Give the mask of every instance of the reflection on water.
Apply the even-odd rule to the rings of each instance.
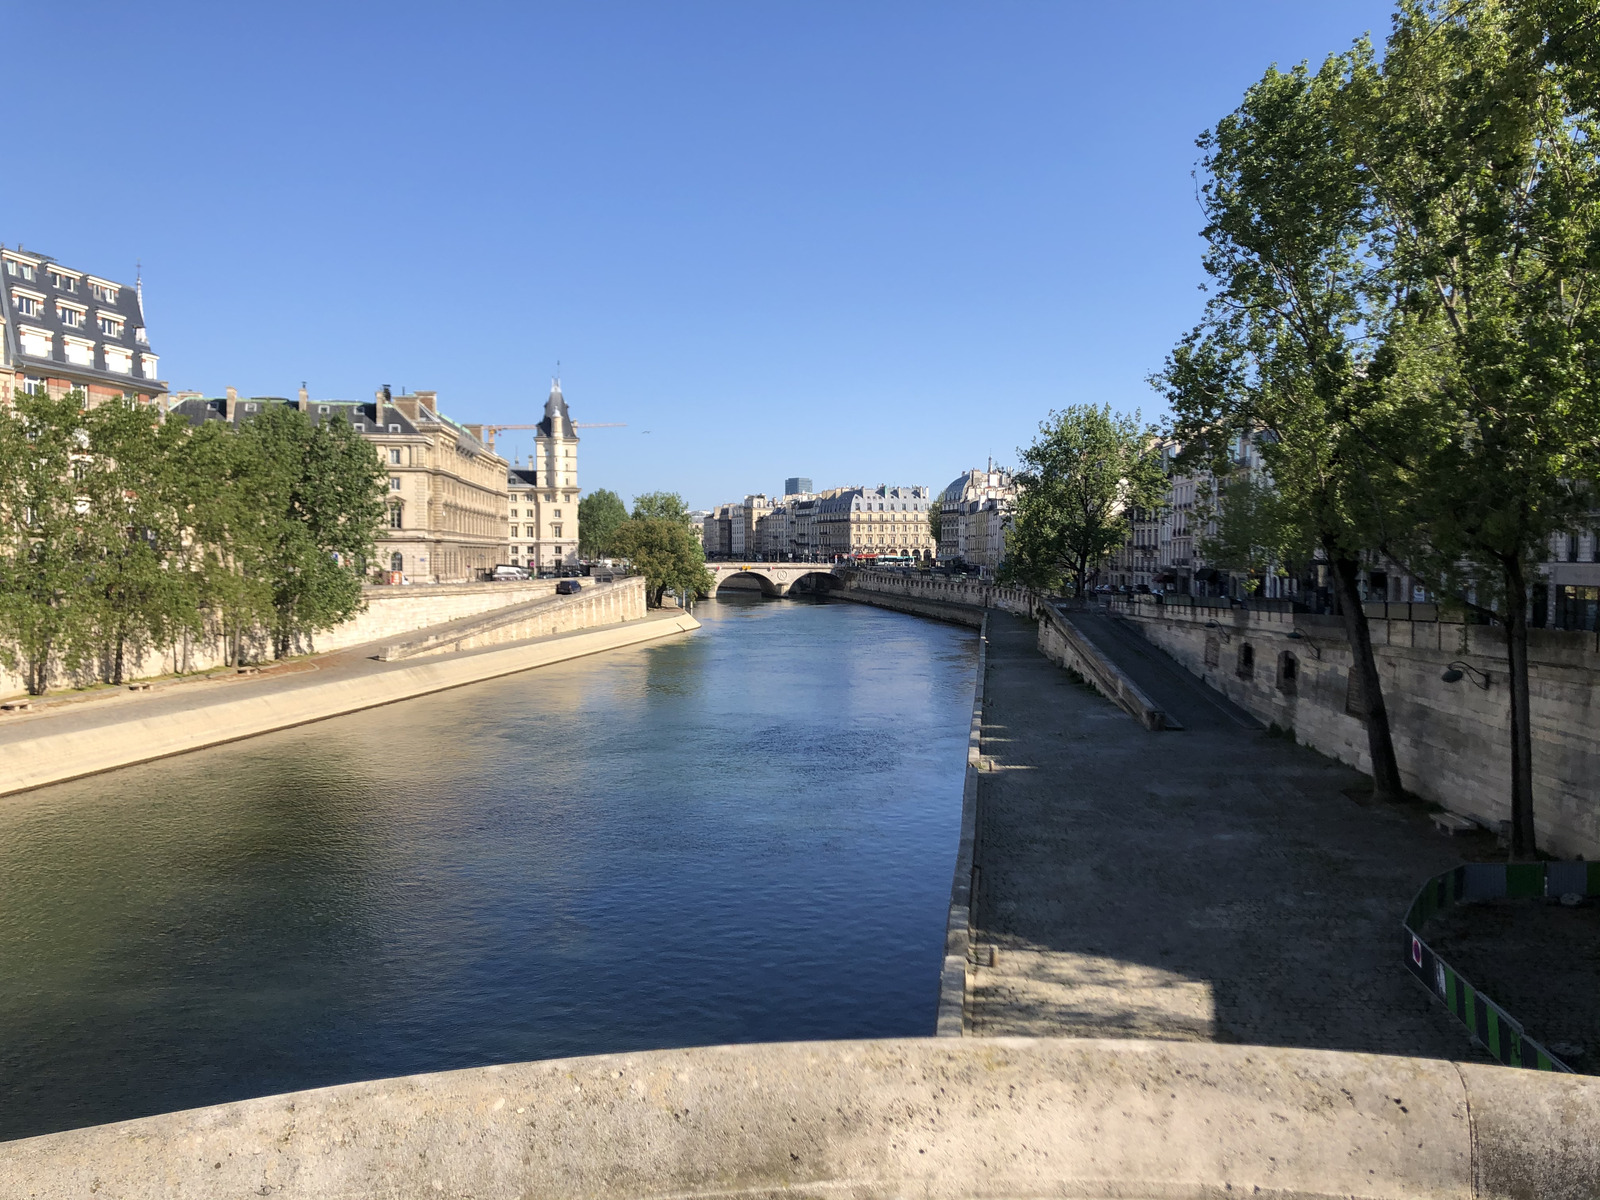
[[[624,650],[0,800],[0,1139],[332,1082],[498,1062],[695,1043],[931,1033],[956,832],[976,645],[971,632],[850,604],[740,599],[698,607],[704,630],[668,644]]]

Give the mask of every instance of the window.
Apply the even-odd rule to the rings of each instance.
[[[29,394],[42,395],[46,393],[46,384],[43,378],[29,376],[25,378],[24,391]]]
[[[354,423],[353,429],[359,432],[365,432],[365,423]]]
[[[559,519],[562,517],[562,513],[560,509],[555,509],[552,514],[555,519]]]
[[[90,280],[90,292],[94,299],[104,303],[116,304],[119,292],[119,288],[114,285]]]
[[[30,264],[9,259],[6,262],[8,272],[15,277],[31,282],[35,280],[36,276],[34,267]]]
[[[71,292],[76,290],[77,280],[73,277],[52,269],[47,272],[50,284],[59,290]]]
[[[244,411],[252,413],[258,411],[258,404],[254,403],[246,403],[244,406]]]
[[[1295,695],[1297,691],[1298,665],[1295,655],[1287,651],[1279,654],[1277,680],[1277,686],[1280,691],[1288,695]]]
[[[391,555],[390,564],[390,570],[398,572],[403,570],[403,556],[401,552],[396,551]]]
[[[13,299],[19,314],[25,316],[40,316],[40,305],[33,297],[16,293],[13,293]]]
[[[398,529],[402,528],[402,506],[398,505],[392,505],[389,510],[389,524],[391,528]]]
[[[84,313],[80,310],[57,304],[57,313],[61,322],[68,328],[78,328],[82,326]]]
[[[562,535],[562,526],[558,524],[551,526],[551,533],[552,537],[560,538]]]
[[[317,410],[319,414],[325,414],[329,413],[330,409],[328,405],[319,405]]]
[[[135,336],[137,342],[141,344],[148,344],[147,332],[144,326],[136,327]]]
[[[100,331],[107,336],[120,338],[123,333],[124,326],[121,320],[101,314],[97,318]]]
[[[389,462],[393,465],[400,465],[402,460],[402,452],[400,448],[389,448]]]
[[[401,479],[398,477],[390,477],[389,482],[390,491],[399,491],[401,488]]]
[[[395,433],[401,433],[401,428],[399,424],[390,424],[388,427],[388,432]]]
[[[554,494],[546,494],[545,498],[546,502],[554,502],[555,498]]]

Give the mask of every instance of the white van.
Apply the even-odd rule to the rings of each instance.
[[[495,567],[492,572],[490,578],[494,581],[514,581],[525,580],[529,578],[527,572],[520,567],[502,564]]]

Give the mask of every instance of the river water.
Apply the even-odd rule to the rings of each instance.
[[[669,643],[609,653],[0,800],[0,1139],[337,1082],[510,1061],[702,1043],[931,1034],[934,1025],[946,906],[955,853],[976,648],[973,632],[850,603],[740,598],[697,606],[704,629]]]

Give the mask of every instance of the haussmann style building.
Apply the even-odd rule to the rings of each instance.
[[[131,286],[61,264],[47,255],[0,247],[0,357],[13,388],[59,396],[82,389],[90,407],[127,395],[143,403],[160,402],[168,388],[158,377],[159,361],[148,340],[140,281]]]
[[[393,395],[386,386],[369,402],[310,399],[304,387],[295,401],[277,397],[239,397],[232,387],[223,398],[209,398],[193,393],[174,393],[170,412],[196,426],[208,420],[226,421],[236,428],[270,405],[293,406],[316,422],[342,418],[374,447],[388,474],[388,519],[370,568],[378,577],[416,583],[456,583],[480,580],[505,558],[508,503],[507,463],[485,443],[483,427],[457,423],[439,411],[436,391]]]

